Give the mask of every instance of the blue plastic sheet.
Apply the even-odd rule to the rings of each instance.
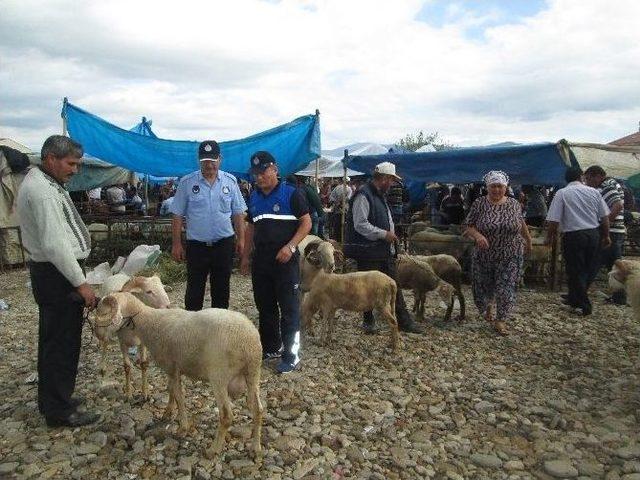
[[[564,175],[567,167],[574,163],[576,159],[568,160],[561,154],[563,141],[555,143],[545,143],[518,145],[461,148],[434,152],[414,153],[391,153],[383,155],[357,156],[345,158],[348,168],[371,173],[377,164],[386,161],[394,163],[398,174],[406,180],[413,182],[435,182],[457,184],[480,182],[484,174],[491,170],[502,170],[508,174],[512,184],[554,185],[565,185]]]
[[[85,152],[95,157],[130,170],[159,177],[182,176],[198,169],[197,153],[199,142],[166,140],[125,130],[71,104],[65,99],[62,111],[70,137],[82,144]],[[257,150],[267,150],[276,158],[281,175],[287,175],[303,168],[320,155],[320,140],[319,115],[305,115],[285,124],[243,139],[220,142],[221,152],[224,158],[223,169],[239,177],[248,178],[249,163],[250,156]]]

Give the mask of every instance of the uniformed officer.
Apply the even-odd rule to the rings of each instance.
[[[248,274],[250,256],[253,250],[251,271],[254,297],[259,314],[259,330],[265,359],[282,357],[276,369],[280,373],[292,372],[298,365],[300,344],[299,283],[299,253],[296,246],[311,230],[311,220],[307,203],[303,193],[295,187],[279,180],[276,159],[267,151],[257,151],[251,158],[251,172],[257,187],[251,194],[249,201],[248,225],[245,236],[245,246],[241,261],[241,273]]]
[[[179,184],[169,211],[173,214],[172,225],[172,255],[175,260],[182,261],[186,258],[187,268],[187,286],[185,296],[185,309],[195,311],[202,310],[207,277],[210,277],[212,308],[229,308],[229,286],[234,248],[234,229],[235,231],[235,249],[238,255],[243,251],[244,239],[244,213],[247,208],[234,176],[220,170],[221,157],[218,143],[214,141],[205,141],[200,144],[198,155],[200,163],[200,170],[183,177]],[[186,222],[186,256],[181,237],[183,218]]]

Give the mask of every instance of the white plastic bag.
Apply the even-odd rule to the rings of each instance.
[[[130,253],[120,273],[124,273],[132,277],[133,276],[146,267],[155,265],[157,259],[161,253],[159,244],[151,246],[147,245],[139,245]]]
[[[115,274],[119,273],[122,269],[126,261],[126,257],[119,256],[115,263],[114,264],[111,268],[111,274]]]
[[[93,271],[89,272],[86,276],[87,283],[91,285],[101,285],[111,274],[111,270],[108,262],[104,262],[95,267]]]

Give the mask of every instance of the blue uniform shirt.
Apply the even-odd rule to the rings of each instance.
[[[195,240],[203,242],[213,242],[235,235],[230,216],[244,213],[247,207],[234,176],[220,170],[215,181],[212,186],[202,175],[200,171],[196,171],[182,178],[179,184],[170,209],[171,213],[182,216],[186,218],[186,240]]]

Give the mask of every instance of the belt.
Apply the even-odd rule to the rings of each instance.
[[[234,238],[234,236],[229,236],[231,237],[226,237],[216,241],[211,241],[205,242],[194,240],[187,240],[187,243],[191,243],[191,244],[204,246],[211,247],[215,246],[220,243]]]

